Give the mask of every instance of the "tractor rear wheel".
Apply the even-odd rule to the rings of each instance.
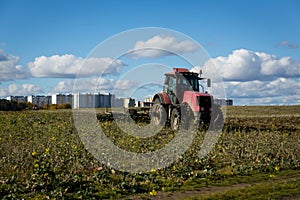
[[[153,105],[151,109],[151,120],[153,124],[157,126],[161,126],[165,125],[165,124],[167,120],[167,114],[166,110],[162,104],[159,99],[155,99],[153,103]]]
[[[171,129],[174,131],[178,131],[180,127],[181,119],[180,113],[178,109],[177,108],[173,108],[172,110],[171,117]]]

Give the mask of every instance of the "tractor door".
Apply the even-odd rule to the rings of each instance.
[[[172,104],[176,104],[177,103],[177,99],[176,95],[177,91],[176,92],[177,86],[176,88],[177,83],[176,82],[176,78],[173,76],[166,76],[163,92],[167,93],[170,98],[170,99],[172,103]]]
[[[186,91],[195,91],[195,92],[199,91],[198,86],[198,82],[197,78],[196,78],[192,76],[184,76],[180,74],[177,79],[178,80],[177,87],[177,97],[180,103],[182,102],[185,90]]]

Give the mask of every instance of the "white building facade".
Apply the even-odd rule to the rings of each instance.
[[[28,96],[28,102],[32,103],[40,107],[44,107],[46,105],[51,105],[52,103],[52,96],[48,96],[36,95],[30,95],[32,96]]]
[[[73,108],[77,109],[80,108],[107,108],[112,107],[114,106],[115,96],[109,93],[110,94],[103,94],[97,93],[93,94],[89,93],[82,94],[78,93],[74,93],[76,94],[73,94]]]

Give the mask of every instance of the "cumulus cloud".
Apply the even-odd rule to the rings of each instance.
[[[74,92],[85,93],[102,92],[106,92],[111,91],[114,86],[114,81],[110,79],[98,78],[94,78],[90,79],[85,79],[69,80],[61,81],[54,87],[53,92],[56,93],[72,93],[74,88]]]
[[[4,96],[2,97],[9,96],[13,96],[18,95],[22,96],[23,95],[27,95],[38,94],[43,92],[40,87],[33,84],[20,84],[22,85],[16,84],[11,84],[4,88],[0,88],[0,96]]]
[[[29,77],[29,74],[27,70],[22,66],[18,64],[19,62],[19,57],[17,56],[10,55],[6,53],[2,50],[0,48],[0,82],[4,81],[8,81],[16,79],[20,79]]]
[[[236,105],[299,105],[300,103],[300,97],[298,96],[286,96],[285,98],[279,97],[269,97],[267,96],[263,98],[244,97],[246,98],[235,98],[234,101]]]
[[[283,40],[285,41],[280,41],[282,42],[278,43],[278,46],[282,47],[286,47],[290,49],[295,49],[300,47],[296,44],[289,42],[291,41]]]
[[[262,61],[261,66],[261,72],[262,74],[267,76],[284,77],[299,77],[300,75],[300,61],[296,61],[289,57],[285,57],[279,58],[263,53],[257,53],[260,57]]]
[[[234,100],[234,104],[239,105],[256,105],[285,104],[300,104],[300,89],[299,80],[296,78],[279,78],[272,80],[257,80],[241,82],[242,81],[224,81],[221,87],[221,83],[213,83],[212,91],[209,92],[215,97],[218,98],[224,98],[223,96],[219,96],[221,90],[222,90],[223,85],[226,92],[225,98],[230,98]]]
[[[267,96],[270,97],[279,97],[285,98],[286,96],[290,96],[300,94],[299,81],[295,80],[297,79],[278,78],[278,79],[271,81],[258,81],[238,82],[240,83],[234,82],[229,82],[225,83],[227,86],[227,91],[230,95],[232,97],[239,97],[237,98],[246,97],[258,97],[262,98]]]
[[[84,93],[105,92],[105,93],[112,92],[116,95],[118,95],[122,93],[127,90],[129,90],[137,84],[135,81],[127,80],[123,80],[122,82],[111,79],[100,77],[101,78],[82,79],[72,80],[60,81],[54,88],[52,92],[55,93],[70,93],[75,92]]]
[[[225,81],[242,81],[265,80],[270,80],[275,79],[279,77],[292,78],[300,76],[300,61],[296,61],[289,57],[285,57],[279,58],[273,55],[268,54],[263,52],[256,52],[244,49],[240,49],[234,51],[226,57],[219,57],[213,58],[209,60],[201,67],[196,67],[192,70],[197,71],[201,68],[207,74],[213,77],[218,72]]]
[[[114,74],[119,72],[125,65],[121,60],[114,60],[110,58],[97,58],[93,57],[85,59],[80,57],[77,57],[73,55],[65,54],[67,55],[55,55],[48,57],[44,56],[38,57],[32,62],[28,63],[28,66],[32,76],[36,77],[55,78],[59,78],[63,77],[68,78],[75,78],[78,72],[79,72],[80,77],[85,77],[94,75],[109,74]]]
[[[189,40],[185,40],[181,41],[177,39],[174,37],[163,35],[157,35],[145,41],[139,41],[137,42],[129,55],[130,58],[138,59],[139,58],[155,58],[172,55],[175,54],[182,54],[190,52],[194,52],[198,50],[198,46],[193,41]]]
[[[258,105],[267,104],[300,104],[300,89],[299,85],[300,71],[300,61],[294,60],[290,57],[280,57],[262,52],[256,52],[244,49],[234,50],[229,56],[212,58],[209,60],[201,67],[197,66],[192,69],[194,71],[198,71],[202,69],[206,77],[211,77],[213,84],[212,91],[214,96],[218,97],[218,88],[220,91],[223,85],[226,91],[226,96],[233,99],[238,104]],[[218,72],[223,81],[217,76]],[[217,87],[217,91],[213,89]]]

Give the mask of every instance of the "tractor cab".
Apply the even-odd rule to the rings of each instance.
[[[182,68],[173,68],[173,72],[166,73],[165,76],[165,80],[163,90],[164,94],[165,93],[169,96],[172,103],[174,104],[178,104],[182,103],[185,91],[190,91],[204,93],[204,86],[199,83],[199,81],[204,79],[206,79],[198,76],[200,74],[192,72],[191,73],[188,69]],[[210,82],[208,79],[208,83]]]

